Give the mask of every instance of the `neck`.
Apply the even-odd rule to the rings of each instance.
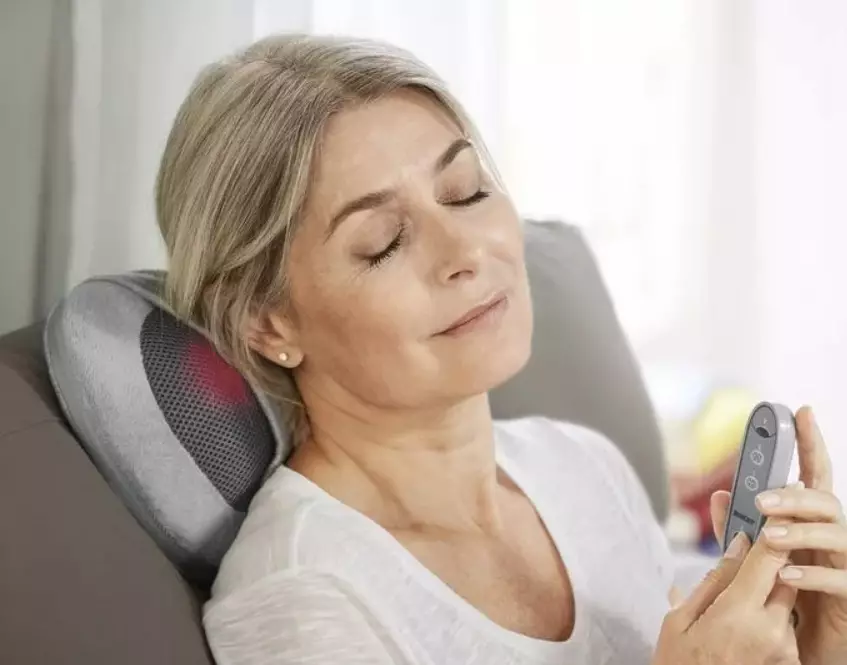
[[[500,530],[502,524],[497,505],[498,477],[494,446],[493,427],[487,395],[480,395],[445,408],[421,411],[368,408],[343,409],[322,400],[306,400],[310,422],[310,433],[287,464],[343,502],[365,514],[390,530],[492,532]]]

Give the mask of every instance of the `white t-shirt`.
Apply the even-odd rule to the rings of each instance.
[[[340,502],[301,475],[285,466],[276,471],[258,493],[236,540],[223,562],[203,621],[217,665],[378,665],[648,665],[667,606],[674,573],[669,548],[635,473],[620,452],[603,436],[581,427],[536,417],[496,423],[496,450],[499,466],[530,498],[560,552],[573,586],[576,613],[573,634],[563,643],[529,637],[501,627],[458,595],[373,521]]]

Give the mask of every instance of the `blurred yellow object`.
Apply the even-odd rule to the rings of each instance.
[[[692,430],[699,472],[706,475],[737,452],[743,440],[744,430],[753,407],[757,403],[754,397],[749,391],[739,388],[727,388],[718,390],[711,394],[693,423]]]

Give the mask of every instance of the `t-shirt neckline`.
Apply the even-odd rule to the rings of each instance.
[[[501,432],[496,432],[496,461],[498,466],[529,499],[550,536],[567,571],[574,600],[574,624],[570,637],[565,641],[554,641],[533,637],[505,628],[490,618],[453,589],[404,547],[389,531],[367,516],[337,499],[328,492],[295,470],[282,466],[278,471],[284,474],[289,483],[297,485],[299,491],[330,505],[344,513],[346,519],[356,520],[366,534],[392,553],[402,564],[406,572],[430,592],[449,605],[465,620],[490,639],[535,657],[559,656],[572,657],[580,654],[586,643],[590,625],[589,608],[582,565],[576,548],[570,546],[575,540],[567,537],[568,525],[554,523],[547,516],[546,504],[554,498],[545,496],[543,489],[535,488],[528,492],[529,479],[522,469],[503,450]]]

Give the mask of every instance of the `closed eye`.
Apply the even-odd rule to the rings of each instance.
[[[405,226],[399,230],[397,234],[387,246],[381,251],[374,255],[364,257],[370,268],[375,268],[391,258],[401,247],[405,243],[407,232]]]
[[[456,200],[447,202],[446,205],[457,207],[465,207],[470,206],[482,201],[490,196],[490,192],[482,190],[480,190],[465,199]]]

